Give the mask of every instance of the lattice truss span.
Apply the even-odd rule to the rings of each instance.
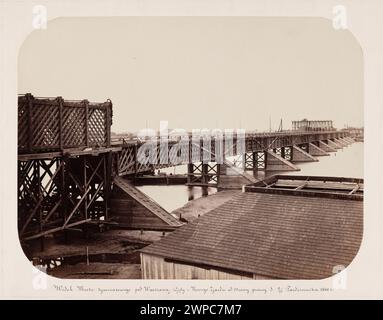
[[[66,148],[93,147],[105,147],[110,146],[110,129],[112,122],[112,103],[109,101],[102,103],[92,103],[87,100],[77,101],[65,100],[61,97],[53,98],[36,98],[29,94],[18,96],[18,146],[19,152],[24,153],[40,151],[59,150]]]
[[[97,157],[89,156],[81,156],[73,158],[61,157],[48,160],[30,160],[18,162],[18,222],[20,239],[25,240],[40,237],[57,231],[69,229],[75,226],[94,220],[102,220],[107,219],[107,207],[110,190],[110,182],[111,176],[110,167],[111,155],[107,153]]]

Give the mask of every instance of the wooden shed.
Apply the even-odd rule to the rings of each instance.
[[[347,267],[355,257],[359,249],[363,232],[363,180],[322,177],[276,176],[263,182],[245,187],[243,192],[219,207],[213,210],[191,223],[180,228],[159,241],[141,250],[142,278],[147,279],[306,279],[322,279],[330,276],[342,266]]]

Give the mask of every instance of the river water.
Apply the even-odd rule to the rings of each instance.
[[[331,176],[355,178],[363,178],[363,142],[357,142],[335,152],[330,153],[330,156],[323,156],[317,157],[319,162],[300,163],[296,164],[301,170],[300,171],[278,172],[278,174],[303,175],[322,176]],[[161,205],[165,209],[170,212],[185,205],[191,198],[196,199],[203,196],[203,192],[201,187],[189,187],[182,185],[172,185],[168,186],[162,185],[148,185],[137,187],[139,189]],[[162,169],[161,172],[176,174],[185,174],[188,168],[184,165],[171,168]],[[207,191],[209,195],[217,192],[216,188],[208,188]],[[260,173],[256,178],[261,179],[264,173]],[[252,171],[247,171],[247,173],[252,173]]]

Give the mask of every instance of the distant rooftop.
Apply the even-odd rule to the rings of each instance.
[[[314,176],[275,175],[261,181],[245,186],[244,188],[246,192],[257,192],[275,194],[280,194],[304,196],[309,196],[333,198],[355,200],[363,200],[363,196],[364,186],[363,179],[334,177]]]

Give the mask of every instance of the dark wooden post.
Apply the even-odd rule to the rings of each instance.
[[[187,168],[187,183],[191,183],[193,179],[194,175],[194,170],[193,170],[194,168],[193,163],[188,163]]]
[[[202,163],[202,184],[206,184],[207,185],[209,181],[209,175],[208,177],[209,172],[208,168],[208,164]]]
[[[63,98],[61,97],[57,97],[57,98],[59,105],[59,144],[60,150],[63,150],[63,114]]]
[[[84,192],[86,192],[88,188],[87,170],[87,168],[86,170],[87,164],[86,156],[83,156],[83,164],[82,162],[83,168],[83,178],[84,188]],[[84,214],[85,220],[88,219],[88,209],[87,211],[88,203],[88,195],[87,195],[84,200]]]
[[[258,154],[255,150],[255,152],[252,152],[252,169],[253,171],[257,171],[258,169]]]
[[[85,105],[85,143],[86,147],[89,147],[89,101],[87,100],[83,100],[83,104]]]
[[[34,183],[36,188],[35,190],[37,197],[38,201],[40,201],[43,197],[41,186],[42,182],[41,180],[40,169],[40,160],[35,160],[34,163],[35,168],[34,169],[35,179]],[[39,205],[37,215],[39,223],[39,232],[42,233],[43,231],[43,223],[42,210],[41,205]],[[44,236],[40,236],[40,251],[44,251]]]
[[[108,100],[108,104],[106,106],[106,139],[107,139],[106,143],[109,148],[111,144],[111,133],[112,115],[112,102]]]
[[[281,147],[281,157],[285,159],[285,147]]]
[[[187,187],[188,191],[188,201],[194,200],[194,198],[193,187],[191,186],[189,186]],[[180,220],[181,218],[181,213],[180,215]]]
[[[68,212],[67,213],[68,207],[68,201],[69,203],[68,196],[68,189],[69,187],[67,174],[68,168],[68,161],[67,156],[65,156],[61,158],[62,165],[61,170],[60,184],[59,188],[62,202],[60,207],[61,211],[61,218],[65,221],[66,221]],[[67,243],[68,241],[68,233],[67,229],[64,229],[64,242]]]
[[[32,114],[33,100],[34,98],[32,94],[28,93],[26,95],[27,103],[27,107],[28,113],[27,111],[28,123],[28,148],[29,152],[32,152],[33,147],[33,143],[32,124]]]
[[[138,173],[138,159],[137,155],[138,151],[138,147],[136,143],[134,146],[134,176],[136,177]]]
[[[108,152],[104,157],[104,178],[105,182],[104,191],[104,210],[105,220],[107,221],[109,218],[109,214],[108,210],[110,194],[111,194],[112,174],[112,161],[113,157],[112,152]]]
[[[245,172],[246,171],[246,167],[247,157],[246,151],[242,156],[242,168]]]

